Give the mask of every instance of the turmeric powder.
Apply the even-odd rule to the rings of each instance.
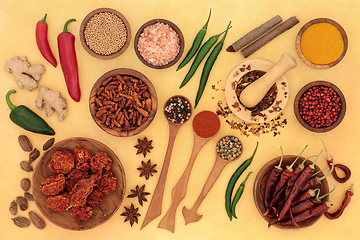
[[[339,30],[333,25],[329,23],[316,23],[307,28],[302,35],[300,44],[302,53],[307,60],[315,64],[320,65],[324,65],[329,64],[335,61],[340,57],[344,50],[344,42],[341,34]]]

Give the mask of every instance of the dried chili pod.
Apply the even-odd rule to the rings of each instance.
[[[353,189],[353,183],[350,188],[350,189],[347,190],[345,194],[345,197],[340,207],[337,211],[333,213],[325,212],[325,217],[332,220],[339,218],[342,214],[344,210],[348,205],[350,202],[351,198],[354,194]]]

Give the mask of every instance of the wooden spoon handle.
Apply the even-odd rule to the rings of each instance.
[[[168,146],[166,152],[164,161],[160,175],[148,209],[145,217],[141,227],[140,229],[144,228],[146,225],[156,218],[161,215],[162,203],[164,190],[168,171],[172,152],[175,139],[179,130],[181,126],[182,125],[169,124],[170,129]]]
[[[200,220],[202,216],[203,215],[197,215],[196,213],[202,202],[205,198],[220,175],[225,166],[230,162],[225,160],[217,156],[217,158],[213,168],[198,198],[193,207],[189,210],[187,210],[185,206],[182,211],[185,219],[185,223],[187,224],[191,222],[195,222]]]
[[[201,138],[194,134],[194,143],[192,153],[190,159],[186,168],[178,182],[175,186],[172,191],[172,201],[169,210],[160,222],[157,228],[162,228],[174,232],[175,224],[175,217],[177,208],[181,201],[185,198],[186,194],[187,186],[191,171],[197,156],[202,147],[211,139],[209,138],[205,139]]]

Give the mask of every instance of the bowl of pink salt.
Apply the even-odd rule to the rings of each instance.
[[[181,57],[183,53],[184,49],[184,38],[180,29],[173,23],[167,20],[163,19],[154,19],[147,22],[140,27],[135,36],[134,44],[135,52],[141,62],[145,64],[146,66],[157,69],[162,69],[170,67],[177,63]]]

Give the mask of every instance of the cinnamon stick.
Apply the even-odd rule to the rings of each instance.
[[[290,18],[284,22],[280,24],[272,30],[259,39],[254,42],[245,48],[241,50],[241,52],[245,58],[246,58],[263,46],[285,31],[290,29],[294,26],[299,23],[299,21],[295,16]]]
[[[235,52],[246,46],[251,43],[255,40],[260,37],[271,29],[276,25],[282,21],[282,18],[278,15],[271,19],[254,29],[241,38],[226,49],[227,52]]]

